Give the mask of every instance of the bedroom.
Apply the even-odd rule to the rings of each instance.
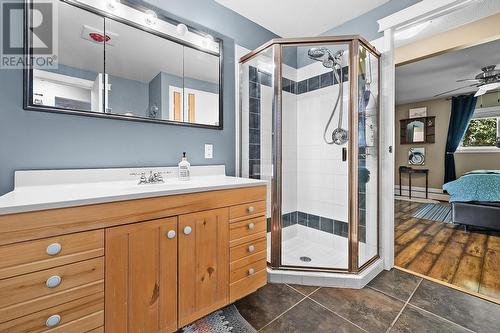
[[[500,39],[488,39],[479,44],[466,45],[411,61],[401,61],[396,68],[395,166],[395,265],[399,268],[457,289],[498,303],[500,299],[500,104]]]

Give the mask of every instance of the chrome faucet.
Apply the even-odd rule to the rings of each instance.
[[[138,185],[147,184],[151,184],[164,183],[164,180],[162,174],[165,173],[169,173],[167,172],[153,172],[151,169],[149,172],[149,177],[146,177],[146,172],[138,173],[131,173],[130,175],[136,176],[140,176],[138,183]]]

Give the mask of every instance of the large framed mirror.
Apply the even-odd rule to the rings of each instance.
[[[57,7],[55,20],[56,24],[57,52],[54,63],[50,67],[45,63],[39,66],[36,62],[25,70],[25,109],[37,111],[58,112],[89,116],[223,129],[222,86],[222,40],[155,13],[149,9],[124,1],[100,1],[84,0],[80,1],[52,0],[53,5]],[[30,59],[38,57],[39,49],[35,48],[37,33],[35,29],[37,4],[48,0],[28,0],[25,7],[25,54]]]

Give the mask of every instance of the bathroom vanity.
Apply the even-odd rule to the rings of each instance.
[[[16,172],[15,190],[0,198],[0,328],[0,332],[105,332],[109,333],[144,332],[172,332],[254,291],[266,283],[266,183],[259,180],[225,177],[223,166],[193,167],[191,180],[186,182],[177,181],[174,168],[155,168],[155,172],[164,174],[165,183],[138,185],[136,175],[148,169],[130,169],[31,171]]]

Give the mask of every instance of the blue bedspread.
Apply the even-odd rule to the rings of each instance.
[[[447,191],[450,196],[450,202],[457,202],[480,201],[500,202],[500,170],[477,170],[465,174],[457,180],[444,184],[443,189]]]

